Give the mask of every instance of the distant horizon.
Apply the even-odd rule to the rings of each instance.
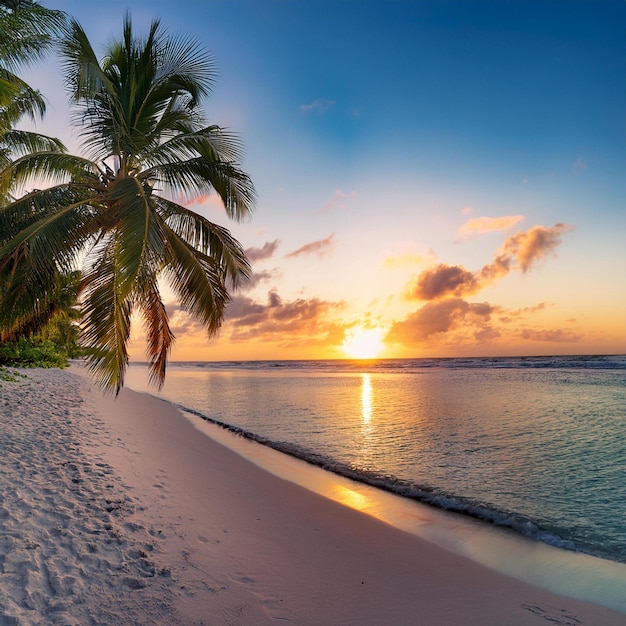
[[[205,359],[199,360],[170,360],[168,365],[173,365],[179,363],[193,363],[197,362],[208,363],[230,363],[253,362],[297,362],[320,361],[339,361],[360,362],[365,363],[375,361],[398,361],[421,360],[473,360],[496,359],[529,359],[570,358],[601,357],[626,357],[626,353],[606,353],[602,354],[590,353],[582,354],[557,354],[533,355],[527,354],[523,355],[473,356],[443,357],[384,357],[362,358],[354,358],[344,357],[330,358],[300,359],[295,358],[287,359],[229,359],[209,360]],[[128,364],[149,365],[149,361],[131,360]]]

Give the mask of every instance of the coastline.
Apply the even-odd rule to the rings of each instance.
[[[555,546],[523,535],[511,529],[413,500],[327,470],[303,460],[257,442],[198,416],[195,411],[189,412],[182,412],[198,430],[263,469],[283,479],[297,484],[326,498],[367,514],[388,524],[501,573],[561,595],[607,607],[626,615],[626,564]]]
[[[196,428],[176,407],[162,400],[126,389],[116,398],[102,396],[81,368],[26,371],[27,379],[2,385],[3,480],[0,504],[0,624],[152,624],[269,624],[279,620],[295,624],[422,624],[538,625],[626,625],[626,615],[592,604],[559,596],[498,573],[422,539],[267,472]]]

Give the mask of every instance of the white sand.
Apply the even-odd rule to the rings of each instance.
[[[0,624],[160,624],[261,625],[279,622],[301,625],[548,626],[626,626],[626,615],[556,595],[509,578],[370,517],[269,474],[203,434],[168,403],[125,389],[117,400],[102,397],[83,375],[60,370],[33,370],[24,381],[0,386]]]

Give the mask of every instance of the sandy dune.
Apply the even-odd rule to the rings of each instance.
[[[281,623],[304,625],[367,625],[596,626],[626,625],[626,616],[594,605],[556,596],[502,575],[268,473],[201,433],[169,403],[125,389],[117,400],[102,397],[82,372],[33,370],[21,382],[1,384],[0,399],[0,624],[162,624],[259,625]]]

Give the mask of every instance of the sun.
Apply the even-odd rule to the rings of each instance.
[[[341,347],[344,352],[350,357],[356,359],[367,359],[376,358],[381,352],[385,346],[382,339],[384,330],[378,327],[371,328],[357,327],[346,332],[346,337]]]

